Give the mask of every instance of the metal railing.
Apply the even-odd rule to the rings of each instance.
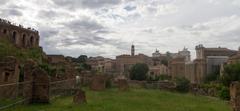
[[[24,92],[32,86],[32,81],[28,81],[26,82],[20,82],[5,84],[0,85],[0,110],[1,110],[14,106],[14,105],[23,103],[28,100],[29,100],[29,96],[28,98],[25,94],[27,92]]]
[[[32,81],[28,81],[26,82],[21,82],[4,84],[0,85],[0,110],[7,109],[19,104],[26,103],[24,102],[28,103],[28,102],[32,95],[31,96],[32,85]],[[49,96],[50,100],[52,100],[58,97],[64,96],[67,95],[71,95],[74,93],[75,93],[73,89],[77,88],[77,84],[76,79],[67,79],[69,80],[65,80],[50,82],[49,85]],[[29,90],[30,92],[30,93],[28,92]]]

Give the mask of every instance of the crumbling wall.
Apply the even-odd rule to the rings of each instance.
[[[17,91],[18,87],[17,83],[19,79],[19,63],[16,58],[12,57],[8,57],[4,58],[1,62],[0,60],[0,83],[1,87],[0,88],[1,88],[0,93],[0,98],[13,98],[17,96]]]
[[[28,48],[39,47],[39,32],[34,29],[30,28],[24,28],[24,27],[20,25],[16,25],[8,21],[1,19],[0,20],[0,38],[5,37],[7,38],[14,44],[18,47],[23,48]]]
[[[230,86],[230,94],[231,98],[230,102],[232,106],[233,111],[240,111],[240,83],[238,82],[233,82]]]

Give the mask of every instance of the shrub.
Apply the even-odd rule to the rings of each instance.
[[[143,80],[146,80],[148,71],[149,71],[149,68],[147,64],[142,63],[138,63],[134,65],[130,70],[130,78],[133,80],[141,80],[139,81]]]
[[[230,93],[229,88],[228,88],[224,86],[220,89],[219,93],[219,97],[224,100],[230,100]]]
[[[112,87],[112,83],[110,79],[107,79],[106,82],[106,88],[111,88]]]
[[[234,81],[240,81],[240,63],[238,63],[234,64],[227,65],[224,67],[224,71],[222,76],[221,78],[221,82],[227,87],[229,87],[231,82]]]
[[[188,92],[190,87],[190,81],[185,78],[181,77],[183,78],[176,78],[176,90],[180,92]]]
[[[159,80],[170,80],[171,78],[171,77],[165,74],[159,76]]]
[[[219,76],[219,74],[213,73],[208,75],[204,78],[204,82],[206,83],[210,83],[209,82],[218,80]]]
[[[52,67],[48,64],[40,64],[39,66],[48,73],[49,76],[54,76],[55,75],[57,70],[55,70],[57,69]]]

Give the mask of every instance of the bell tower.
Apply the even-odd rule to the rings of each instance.
[[[132,43],[131,50],[131,56],[134,56],[135,54],[135,47]]]

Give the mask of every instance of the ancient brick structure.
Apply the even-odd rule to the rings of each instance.
[[[14,85],[10,85],[1,87],[0,94],[0,98],[9,98],[16,97],[17,91],[16,93],[17,87],[18,87],[16,83],[18,82],[19,78],[19,64],[16,58],[12,57],[8,57],[4,58],[1,62],[0,60],[0,85],[12,84]]]
[[[129,90],[129,88],[128,81],[125,79],[119,79],[118,82],[118,89],[121,91],[125,91]]]
[[[184,77],[185,71],[185,58],[183,57],[179,57],[175,58],[169,61],[169,75],[173,78],[180,77]]]
[[[15,83],[18,82],[19,76],[19,63],[16,58],[12,57],[8,57],[4,58],[1,62],[0,60],[0,72],[1,76],[0,81],[0,85],[3,84],[11,83]]]
[[[35,68],[37,69],[34,69],[32,74],[33,78],[32,94],[31,101],[33,103],[49,103],[49,89],[50,79],[48,75],[45,71],[40,68]]]
[[[209,56],[228,56],[228,57],[233,55],[237,53],[237,51],[228,49],[226,48],[219,47],[217,48],[206,48],[202,45],[201,44],[197,46],[196,47],[196,53],[197,59],[205,59]]]
[[[90,89],[96,91],[101,91],[105,89],[106,87],[106,78],[107,80],[106,76],[100,75],[96,75],[92,77],[92,79]]]
[[[48,55],[48,63],[52,65],[52,67],[56,69],[56,74],[52,75],[51,77],[51,81],[56,81],[68,79],[74,79],[78,73],[79,72],[75,69],[74,64],[73,64],[69,61],[67,61],[63,55]]]
[[[230,86],[230,92],[231,100],[230,100],[232,107],[233,111],[240,111],[240,83],[238,82],[233,82]]]
[[[162,75],[167,75],[168,73],[168,67],[162,64],[161,65],[151,66],[149,66],[149,70],[148,75],[152,77],[154,77]]]
[[[33,81],[33,75],[32,75],[34,70],[37,66],[37,63],[32,60],[27,60],[24,65],[24,81],[26,82],[30,82],[29,84],[25,84],[24,87],[24,92],[23,96],[26,98],[30,98],[29,99],[28,101],[25,101],[25,103],[30,103],[32,99],[32,93],[33,83],[32,85]]]
[[[229,64],[239,63],[240,61],[240,46],[237,54],[230,57],[228,61],[228,65]]]
[[[116,57],[116,69],[117,67],[116,71],[121,74],[127,74],[128,76],[130,68],[135,64],[138,63],[145,63],[149,65],[153,64],[152,63],[152,62],[151,58],[143,54],[138,54],[140,55],[133,55],[135,56],[127,55],[121,55]]]
[[[84,91],[80,89],[79,89],[73,98],[73,102],[76,104],[82,104],[87,102],[86,99],[85,91]]]
[[[62,55],[47,55],[48,57],[48,62],[52,64],[65,63],[67,62],[64,56]]]
[[[6,20],[0,19],[0,39],[4,37],[8,39],[14,44],[18,47],[23,48],[28,48],[39,47],[39,35],[38,31],[35,30],[31,28],[24,28],[23,26],[19,25],[18,26]]]

